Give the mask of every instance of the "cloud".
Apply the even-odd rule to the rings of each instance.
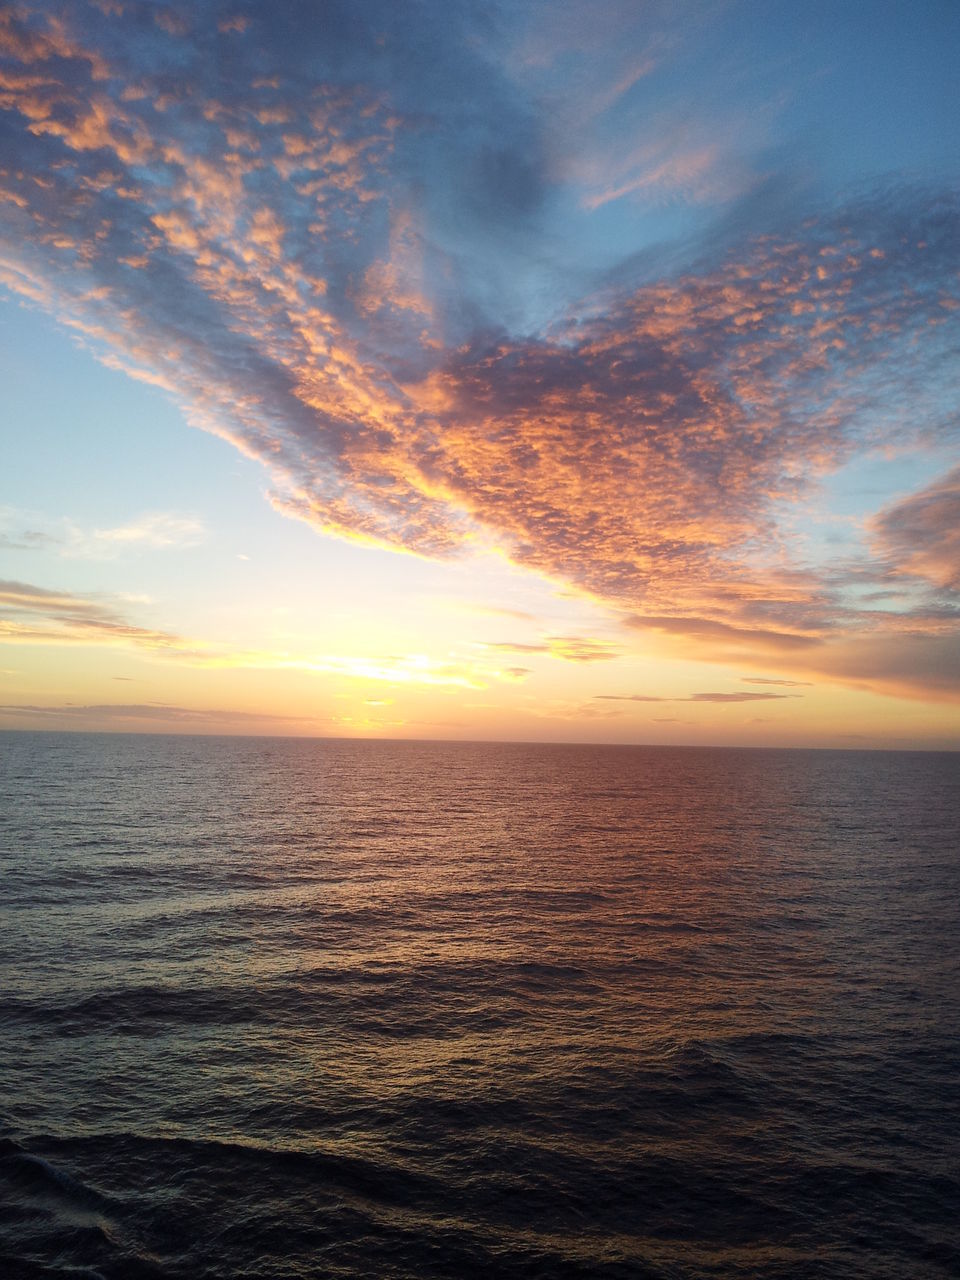
[[[69,703],[45,705],[29,704],[0,704],[0,715],[20,721],[33,721],[39,724],[54,722],[111,728],[119,727],[138,728],[145,726],[156,728],[223,730],[263,730],[272,726],[291,726],[316,725],[327,718],[316,716],[297,716],[219,708],[201,708],[151,702],[138,704],[79,704]]]
[[[527,28],[508,57],[517,80],[530,87],[555,125],[557,135],[549,155],[555,179],[572,186],[582,207],[592,211],[624,196],[647,203],[719,201],[740,192],[751,176],[744,155],[748,142],[765,141],[766,110],[753,109],[749,116],[723,105],[707,113],[691,111],[688,92],[676,103],[661,99],[655,110],[645,89],[649,80],[695,47],[706,24],[685,22],[674,6],[659,4],[639,6],[614,0],[523,5]]]
[[[792,694],[760,693],[744,692],[738,691],[736,692],[714,692],[696,693],[691,696],[690,701],[699,702],[726,703],[735,703],[765,700],[776,700],[799,697],[803,695]]]
[[[623,647],[608,641],[576,636],[549,636],[539,642],[519,642],[509,641],[483,642],[485,648],[508,653],[531,654],[541,654],[563,660],[580,663],[611,660],[620,657],[624,652]]]
[[[51,535],[41,530],[23,530],[22,532],[10,534],[0,533],[0,550],[40,550],[50,545],[57,540]]]
[[[794,653],[799,649],[804,649],[816,644],[818,636],[800,632],[741,626],[714,619],[694,616],[666,616],[634,614],[625,618],[626,625],[641,630],[651,630],[712,643],[719,646],[748,646],[755,651],[765,650]]]
[[[955,615],[937,630],[920,625],[908,630],[909,622],[901,622],[902,632],[895,624],[860,635],[852,634],[824,646],[812,668],[839,682],[907,697],[937,698],[952,702],[960,702],[960,645],[957,634],[957,620]]]
[[[622,647],[607,641],[583,638],[575,636],[555,636],[546,638],[547,649],[551,656],[574,662],[584,662],[607,661],[620,657],[624,651]]]
[[[162,512],[147,514],[128,524],[86,532],[71,524],[62,550],[65,556],[86,559],[109,559],[117,557],[128,551],[182,549],[193,547],[203,541],[206,531],[202,522],[194,517]]]
[[[493,616],[510,618],[514,620],[534,622],[538,620],[536,616],[527,611],[514,608],[476,604],[466,606],[473,612]]]
[[[729,157],[718,147],[708,144],[696,145],[683,149],[677,147],[677,140],[668,133],[655,141],[635,150],[626,157],[619,157],[609,166],[614,171],[601,175],[607,180],[597,184],[582,200],[587,209],[594,210],[625,197],[665,198],[678,191],[696,200],[719,199],[737,194],[746,181],[744,174],[734,172],[722,162]]]
[[[297,671],[400,686],[480,690],[492,683],[513,683],[524,680],[529,670],[519,665],[502,668],[482,662],[447,657],[439,659],[423,653],[378,655],[242,650],[188,638],[163,630],[139,625],[128,618],[116,600],[89,598],[16,581],[0,581],[0,643],[114,646],[134,647],[189,666],[222,669]]]
[[[39,550],[56,547],[63,557],[100,560],[114,558],[128,551],[176,549],[194,547],[204,540],[207,532],[203,523],[198,517],[174,512],[147,513],[124,525],[99,529],[84,529],[68,519],[53,524],[56,532],[46,529],[24,529],[18,532],[0,533],[0,549],[15,550]],[[0,517],[9,528],[15,522],[17,513],[9,509],[0,513]]]
[[[107,644],[132,645],[150,650],[169,652],[191,652],[182,638],[168,632],[134,624],[108,603],[16,581],[0,581],[0,643]]]
[[[738,703],[775,700],[801,697],[803,695],[766,692],[754,692],[737,691],[733,692],[699,692],[686,697],[669,697],[637,694],[623,695],[600,694],[594,696],[600,700],[657,703],[694,702],[703,703]]]
[[[813,682],[781,678],[761,677],[740,677],[744,683],[794,687],[811,687]]]
[[[549,648],[547,644],[538,642],[525,642],[499,641],[497,642],[485,642],[484,647],[497,651],[509,653],[532,654],[549,654]]]
[[[879,555],[885,559],[896,575],[910,575],[925,579],[937,587],[960,594],[960,465],[936,482],[880,511],[871,524]]]
[[[195,518],[166,513],[157,513],[144,516],[132,523],[118,527],[94,530],[90,537],[96,543],[123,545],[135,544],[153,548],[179,547],[196,545],[204,536],[205,530],[202,522]]]
[[[522,565],[620,611],[630,629],[692,656],[816,674],[905,694],[956,690],[956,472],[876,516],[855,578],[803,560],[790,535],[792,518],[834,468],[873,450],[908,447],[942,456],[957,444],[960,199],[954,189],[888,184],[821,208],[778,198],[736,159],[737,121],[669,121],[672,132],[590,150],[611,110],[641,113],[631,95],[686,37],[676,20],[646,40],[634,7],[613,5],[603,31],[629,35],[594,71],[570,34],[590,28],[566,11],[543,28],[469,4],[408,7],[375,2],[325,5],[322,25],[303,4],[244,9],[237,22],[215,5],[169,5],[159,25],[141,7],[23,4],[0,13],[0,281],[17,296],[52,313],[100,359],[175,396],[192,423],[223,436],[270,469],[275,507],[325,532],[438,557],[493,543]],[[573,244],[549,233],[556,207],[643,193],[717,202],[743,197],[699,250],[634,260],[590,283]],[[537,68],[576,67],[576,100],[593,104],[583,131],[558,129]],[[554,636],[531,650],[579,662],[617,657],[619,646]],[[93,547],[160,545],[174,530],[139,525],[94,534]],[[864,589],[911,591],[900,608],[864,608]]]
[[[57,544],[62,539],[46,528],[38,527],[46,522],[36,513],[19,510],[11,506],[0,506],[0,550],[13,551],[41,551]]]
[[[960,702],[960,610],[956,604],[916,601],[899,611],[850,607],[836,594],[824,593],[815,600],[816,608],[803,607],[808,628],[805,634],[775,633],[738,627],[695,616],[671,619],[667,628],[656,619],[649,629],[669,636],[675,655],[758,668],[775,662],[793,673],[804,673],[833,682],[901,697],[927,699],[934,696]],[[720,596],[718,600],[703,604],[743,610],[743,605]],[[646,630],[649,619],[628,615],[627,625]],[[781,604],[786,620],[790,620],[791,604],[787,600]],[[784,679],[786,684],[804,685],[793,676]]]
[[[476,663],[452,660],[437,660],[425,654],[383,655],[378,656],[327,654],[301,657],[267,659],[262,665],[311,671],[362,680],[370,680],[395,685],[435,686],[478,690],[486,688],[489,680],[515,680],[513,667],[502,672]],[[249,660],[243,660],[243,665],[247,665]]]

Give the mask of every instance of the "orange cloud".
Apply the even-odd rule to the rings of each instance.
[[[133,646],[161,653],[198,657],[198,649],[173,633],[132,623],[111,604],[16,581],[0,581],[0,643],[111,645]]]
[[[340,45],[299,60],[252,9],[243,26],[228,16],[207,21],[209,39],[237,74],[210,85],[198,71],[205,54],[162,9],[147,35],[124,14],[80,24],[24,6],[0,16],[0,105],[6,146],[0,207],[3,285],[54,314],[101,358],[176,395],[192,423],[222,436],[270,469],[275,507],[328,533],[437,557],[492,544],[518,563],[618,610],[630,632],[687,656],[716,657],[900,690],[953,688],[957,618],[956,473],[876,516],[855,572],[805,562],[790,540],[788,516],[831,470],[860,452],[892,444],[944,445],[958,382],[954,355],[960,302],[960,205],[954,195],[889,189],[848,208],[736,238],[695,264],[586,293],[552,328],[533,333],[492,326],[480,305],[474,239],[458,255],[449,225],[473,212],[496,236],[518,228],[547,193],[535,149],[471,136],[471,163],[457,170],[468,126],[450,135],[424,111],[415,83],[364,81],[372,62],[339,67]],[[577,172],[575,179],[595,203],[643,188],[707,190],[718,174],[721,143],[704,136],[669,145],[643,142],[617,166]],[[534,651],[582,663],[616,657],[620,647],[559,635]],[[596,102],[630,93],[653,51],[594,86]],[[862,591],[895,586],[912,594],[894,607],[866,608]],[[460,43],[453,65],[477,85],[490,75]],[[318,78],[314,56],[337,62],[337,74]],[[494,121],[522,133],[522,112]],[[70,626],[95,625],[81,609]],[[442,172],[444,204],[430,184]]]
[[[607,694],[595,695],[598,700],[654,703],[695,702],[725,704],[788,699],[803,696],[795,694],[786,694],[770,692],[753,692],[735,691],[733,692],[698,692],[686,697],[669,697],[637,694],[627,695],[617,695]]]
[[[334,717],[263,713],[232,708],[184,706],[157,701],[140,703],[60,703],[40,704],[16,703],[0,704],[0,719],[17,728],[46,728],[91,731],[160,732],[203,734],[284,734],[305,735],[326,731],[337,722]]]
[[[894,573],[922,578],[940,588],[960,593],[960,465],[941,479],[880,512],[873,521],[871,527],[879,555],[889,562]]]
[[[549,636],[541,642],[531,643],[506,641],[485,643],[484,647],[498,651],[525,654],[542,654],[560,659],[579,663],[609,660],[622,656],[624,651],[622,646],[606,641],[574,636]]]

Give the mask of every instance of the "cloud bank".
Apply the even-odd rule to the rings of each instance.
[[[788,518],[830,472],[860,456],[907,447],[941,457],[957,447],[960,196],[955,188],[886,184],[843,202],[771,216],[746,179],[720,191],[714,143],[698,136],[674,154],[638,151],[618,168],[574,128],[565,149],[545,93],[526,91],[516,66],[538,68],[561,56],[567,35],[554,23],[540,45],[492,8],[379,5],[168,5],[100,3],[13,5],[0,16],[0,283],[27,301],[51,311],[106,363],[169,392],[196,425],[224,436],[271,469],[276,507],[324,531],[441,557],[493,542],[518,562],[620,610],[630,629],[673,641],[684,652],[824,675],[908,694],[960,694],[957,471],[875,513],[858,556],[841,563],[810,562],[790,543]],[[555,204],[572,195],[587,212],[664,185],[692,200],[738,201],[724,233],[682,257],[635,261],[589,287],[571,249],[550,232]],[[671,52],[670,32],[601,82],[579,85],[585,118],[605,117]],[[558,279],[549,322],[532,323],[523,295]],[[609,653],[569,648],[563,656],[588,662]]]

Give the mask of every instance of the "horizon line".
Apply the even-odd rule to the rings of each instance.
[[[774,745],[740,744],[596,741],[482,738],[453,738],[362,736],[204,731],[113,729],[94,729],[38,727],[21,728],[0,725],[0,734],[29,734],[75,736],[213,739],[385,744],[400,745],[522,746],[626,749],[733,751],[861,752],[916,754],[960,754],[960,746],[911,747],[872,745],[823,746],[778,744]]]

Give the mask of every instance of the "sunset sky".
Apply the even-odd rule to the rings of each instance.
[[[0,25],[0,727],[619,742],[960,748],[960,3],[717,1],[217,3],[72,2],[4,6]]]

